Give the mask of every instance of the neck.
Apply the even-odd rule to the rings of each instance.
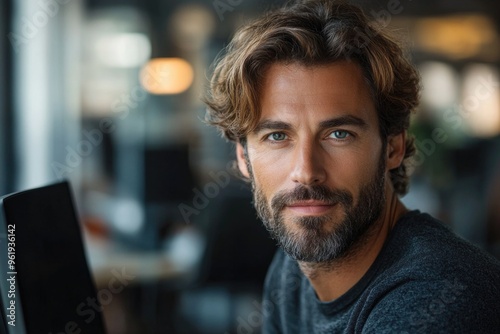
[[[309,280],[315,290],[318,297],[321,301],[330,301],[339,297],[355,285],[366,273],[380,252],[386,240],[388,235],[398,220],[407,210],[397,197],[395,193],[393,193],[382,214],[361,244],[357,245],[356,250],[348,257],[326,265],[322,264],[303,262],[299,262],[299,266],[304,274]]]

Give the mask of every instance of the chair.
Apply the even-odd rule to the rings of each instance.
[[[185,322],[191,324],[190,333],[218,333],[232,331],[237,331],[237,325],[238,318],[247,318],[246,313],[258,310],[256,305],[260,302],[264,280],[268,267],[277,249],[276,242],[272,240],[253,208],[250,186],[239,181],[232,180],[227,186],[220,190],[219,195],[211,199],[193,223],[201,228],[206,236],[206,248],[201,264],[198,282],[189,289],[184,290],[181,296],[181,308]]]

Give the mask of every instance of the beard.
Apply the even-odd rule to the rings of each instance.
[[[361,186],[357,203],[354,203],[353,195],[348,190],[330,189],[323,185],[304,186],[300,185],[290,191],[281,191],[274,195],[269,204],[261,188],[256,187],[255,180],[250,169],[254,198],[254,204],[259,217],[271,235],[285,251],[294,259],[298,261],[329,264],[335,261],[348,258],[367,239],[380,216],[385,203],[385,194],[384,190],[385,178],[385,156],[382,154],[379,160],[376,172],[369,182]],[[337,209],[342,209],[342,217],[333,217],[333,215],[292,217],[288,223],[293,224],[297,227],[294,232],[286,225],[283,210],[295,201],[316,200],[324,202],[329,205],[335,205]],[[332,225],[334,228],[325,228]]]

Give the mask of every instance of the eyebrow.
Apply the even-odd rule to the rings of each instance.
[[[320,122],[319,126],[321,130],[327,129],[329,128],[348,125],[358,127],[362,129],[366,129],[369,125],[364,120],[358,117],[350,115],[345,115]],[[291,124],[281,121],[268,120],[264,120],[259,122],[252,132],[257,133],[264,130],[289,130],[293,127]]]
[[[350,126],[354,126],[358,127],[362,129],[367,129],[368,125],[365,120],[362,119],[358,117],[350,115],[345,115],[320,122],[320,129],[325,129],[335,127],[348,125]]]
[[[282,121],[266,120],[262,120],[264,121],[259,122],[252,132],[255,133],[259,133],[260,131],[267,130],[289,130],[293,127],[290,124]]]

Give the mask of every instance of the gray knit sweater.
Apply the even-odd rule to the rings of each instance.
[[[263,306],[264,318],[263,333],[467,333],[500,333],[500,263],[496,260],[454,234],[440,222],[428,215],[414,210],[402,216],[391,232],[381,252],[369,270],[356,285],[336,300],[329,302],[320,302],[308,280],[301,272],[296,262],[279,249],[271,265],[266,279]]]

